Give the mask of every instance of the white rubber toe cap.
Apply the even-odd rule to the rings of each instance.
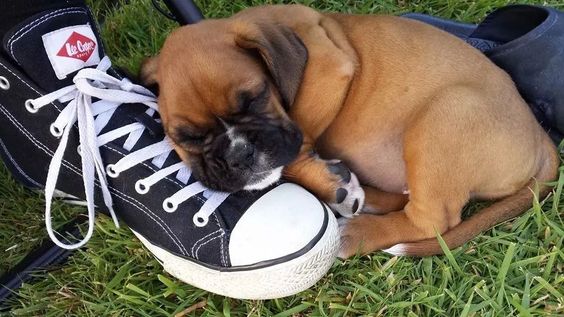
[[[314,243],[315,238],[321,236],[325,223],[327,210],[317,198],[300,186],[289,183],[284,183],[265,194],[252,205],[248,209],[237,223],[231,234],[229,246],[229,253],[232,266],[238,266],[249,265],[264,261],[282,258],[297,252]]]

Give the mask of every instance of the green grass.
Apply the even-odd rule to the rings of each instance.
[[[44,239],[47,235],[44,224],[44,219],[43,215],[45,207],[45,203],[41,194],[26,189],[19,185],[9,174],[4,165],[0,162],[0,276],[15,265],[29,252]],[[73,218],[69,217],[82,209],[81,208],[71,207],[58,201],[53,204],[53,224],[57,227]]]
[[[564,316],[564,225],[560,203],[564,177],[561,172],[555,194],[537,204],[528,212],[514,221],[501,224],[448,255],[416,259],[392,257],[382,253],[336,262],[329,273],[311,289],[291,297],[268,301],[249,301],[235,300],[211,294],[182,283],[162,271],[160,266],[126,228],[117,230],[105,215],[98,218],[94,236],[86,249],[80,250],[65,264],[48,272],[37,272],[37,281],[25,285],[8,304],[11,309],[7,314],[18,316],[172,316],[195,304],[204,306],[187,315],[218,316],[410,316]],[[149,0],[89,0],[97,16],[104,21],[102,31],[108,53],[116,64],[135,72],[144,57],[157,52],[167,34],[175,25],[153,10]],[[2,166],[0,175],[0,274],[14,265],[45,236],[42,217],[44,205],[43,197],[20,187]],[[411,11],[423,12],[475,23],[494,8],[505,5],[509,1],[460,1],[444,0],[412,1],[391,0],[367,1],[326,0],[301,2],[323,10],[357,13],[399,13]],[[198,2],[208,18],[224,17],[248,6],[282,1],[207,0]],[[56,202],[57,223],[63,223],[81,208],[71,208]],[[523,3],[544,3],[564,8],[561,0],[547,1],[519,1]],[[476,209],[477,205],[471,205],[468,210]]]

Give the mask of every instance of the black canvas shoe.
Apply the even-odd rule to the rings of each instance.
[[[89,11],[83,7],[70,7],[46,11],[29,18],[3,35],[3,52],[0,56],[0,154],[15,177],[28,187],[43,190],[46,196],[46,224],[51,238],[63,248],[76,248],[86,243],[93,231],[94,209],[103,211],[127,224],[144,245],[157,257],[167,271],[181,280],[212,292],[232,297],[256,299],[275,298],[293,294],[308,288],[324,275],[334,261],[339,244],[339,237],[336,219],[327,206],[301,187],[289,183],[275,184],[264,190],[229,194],[208,190],[191,177],[190,170],[181,162],[164,135],[159,120],[155,97],[148,90],[129,81],[112,68],[103,48]],[[50,225],[50,204],[53,196],[71,197],[86,202],[89,215],[89,229],[83,240],[73,245],[58,240]]]

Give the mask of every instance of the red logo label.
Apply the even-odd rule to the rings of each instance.
[[[94,51],[96,47],[96,42],[93,40],[83,35],[74,31],[61,48],[57,54],[57,56],[74,58],[86,62],[90,57]]]

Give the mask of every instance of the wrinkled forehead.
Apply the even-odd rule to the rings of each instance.
[[[203,36],[195,37],[192,33],[189,37],[174,37],[172,44],[167,42],[160,55],[159,66],[159,87],[163,102],[166,109],[164,114],[169,117],[177,116],[188,117],[197,124],[211,124],[215,117],[220,117],[228,115],[236,105],[239,92],[252,91],[263,84],[266,74],[259,61],[246,51],[236,46],[232,41],[220,40],[208,40]],[[186,41],[191,45],[179,45]]]
[[[171,34],[160,53],[158,71],[160,93],[170,115],[181,115],[188,110],[193,120],[204,121],[213,116],[224,116],[236,105],[238,94],[243,91],[252,90],[262,85],[267,75],[263,66],[258,58],[248,51],[236,46],[232,33],[216,27],[210,30],[203,28],[184,28]]]

